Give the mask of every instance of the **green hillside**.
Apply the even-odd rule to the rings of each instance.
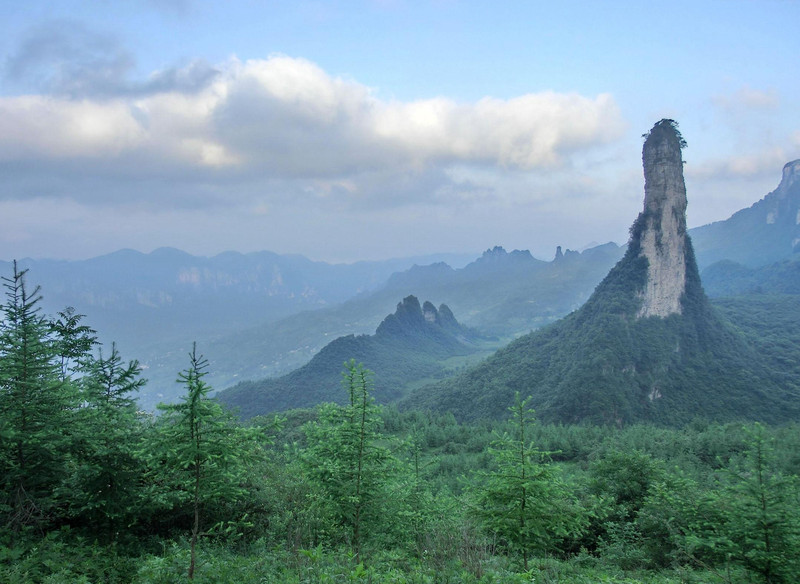
[[[342,364],[352,358],[376,372],[375,397],[380,402],[396,401],[404,395],[409,384],[419,380],[440,378],[450,373],[447,368],[464,362],[466,357],[480,350],[481,340],[477,333],[460,325],[446,305],[441,305],[438,310],[428,301],[421,306],[416,296],[407,296],[397,307],[396,312],[386,317],[373,335],[350,335],[338,338],[327,345],[306,365],[282,377],[242,382],[219,393],[217,397],[223,404],[236,410],[245,418],[276,411],[313,406],[322,402],[338,402],[344,399],[340,386]]]
[[[734,325],[745,337],[748,343],[755,349],[759,362],[770,369],[777,378],[785,377],[787,385],[800,378],[800,294],[754,294],[743,296],[716,299],[713,303],[720,313]]]
[[[683,314],[662,318],[633,319],[638,307],[637,290],[645,278],[646,266],[632,248],[603,282],[586,305],[559,322],[518,339],[481,364],[455,378],[415,391],[404,403],[404,407],[451,411],[460,419],[503,418],[516,392],[533,397],[532,404],[541,420],[564,423],[587,421],[621,425],[644,420],[674,425],[700,417],[722,420],[747,418],[773,421],[790,419],[797,414],[797,396],[800,383],[800,371],[774,372],[760,354],[768,351],[725,321],[704,297],[698,278],[688,281]],[[736,310],[728,304],[728,313]]]
[[[728,260],[718,262],[703,270],[702,275],[703,286],[707,294],[712,297],[731,296],[738,296],[748,294],[800,294],[800,262],[796,259],[790,259],[759,267],[753,268]]]

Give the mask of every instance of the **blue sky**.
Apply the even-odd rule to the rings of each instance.
[[[201,255],[266,249],[329,261],[350,261],[455,251],[479,251],[495,245],[529,250],[547,260],[558,245],[573,249],[608,241],[622,243],[642,204],[641,135],[662,117],[676,118],[689,145],[685,153],[690,227],[724,219],[777,187],[783,163],[800,157],[800,111],[797,107],[800,3],[790,0],[671,2],[488,2],[375,0],[360,2],[212,2],[188,0],[33,2],[6,4],[0,27],[0,207],[0,259],[26,257],[85,258],[127,247],[146,251],[168,245]]]

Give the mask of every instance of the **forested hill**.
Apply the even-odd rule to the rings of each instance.
[[[703,286],[707,294],[712,297],[735,296],[751,294],[800,294],[800,259],[789,259],[772,264],[753,268],[731,261],[720,261],[706,268],[702,273]]]
[[[459,324],[446,304],[437,308],[427,301],[421,306],[417,297],[409,296],[398,304],[395,313],[388,315],[378,327],[374,335],[350,335],[338,338],[327,345],[306,365],[282,377],[242,382],[219,393],[217,399],[246,418],[271,412],[316,405],[323,402],[340,402],[347,397],[340,387],[343,362],[353,359],[363,364],[375,373],[375,398],[381,402],[395,401],[404,395],[409,383],[444,375],[445,367],[442,362],[450,358],[466,356],[479,350],[480,337],[476,332]]]

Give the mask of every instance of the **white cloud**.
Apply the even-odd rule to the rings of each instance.
[[[745,85],[741,87],[733,93],[725,95],[718,95],[712,98],[712,102],[719,107],[725,110],[737,111],[746,110],[769,110],[778,108],[780,105],[780,97],[774,89],[762,90],[756,89]]]
[[[402,200],[417,200],[450,182],[446,169],[454,165],[474,165],[531,171],[550,170],[568,165],[572,156],[620,137],[624,126],[615,100],[610,95],[588,96],[548,92],[529,94],[506,100],[486,98],[474,103],[459,103],[442,97],[409,102],[379,100],[367,86],[331,75],[307,60],[275,55],[267,59],[241,62],[235,58],[215,68],[202,67],[202,84],[167,83],[149,93],[121,91],[113,97],[75,98],[36,95],[0,98],[0,163],[14,168],[17,176],[32,166],[42,176],[68,162],[73,173],[91,176],[102,166],[104,177],[141,181],[169,179],[188,188],[227,189],[226,198],[235,197],[229,185],[238,181],[330,197],[382,199],[392,206]],[[33,174],[25,177],[26,185],[37,180]],[[46,191],[58,196],[58,188]],[[199,77],[189,70],[184,76]],[[87,195],[71,192],[77,199]],[[169,74],[181,79],[180,71]],[[166,196],[159,204],[170,204]]]
[[[99,160],[118,156],[142,144],[145,139],[145,132],[131,114],[129,106],[123,102],[91,102],[87,100],[74,101],[40,96],[24,96],[0,99],[0,160],[39,160],[71,158],[87,158]]]
[[[510,100],[485,98],[474,104],[463,105],[442,98],[404,104],[390,103],[377,108],[374,127],[376,134],[420,157],[493,164],[512,168],[529,169],[559,165],[570,152],[618,138],[622,128],[621,117],[611,97],[605,94],[592,99],[574,94],[545,93],[524,95]]]
[[[787,154],[783,148],[776,146],[765,150],[745,155],[733,155],[724,159],[714,159],[702,162],[698,164],[687,165],[685,172],[687,176],[700,180],[717,179],[728,179],[747,178],[768,175],[775,175],[787,161]]]

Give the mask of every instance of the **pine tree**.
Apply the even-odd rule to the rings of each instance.
[[[714,493],[709,493],[707,504],[720,513],[721,523],[711,526],[705,524],[705,542],[713,542],[716,548],[725,550],[729,558],[761,576],[766,584],[795,582],[800,567],[797,552],[800,541],[800,513],[797,508],[800,486],[796,477],[788,477],[775,470],[773,446],[763,427],[757,423],[749,430],[748,449],[744,460],[732,463],[721,476],[719,487]]]
[[[476,493],[476,513],[487,529],[497,535],[508,549],[522,554],[524,570],[528,571],[528,561],[531,551],[546,552],[553,550],[560,539],[579,535],[585,527],[586,520],[553,466],[548,461],[548,453],[539,450],[530,442],[530,431],[534,421],[534,411],[528,408],[528,400],[521,400],[517,392],[514,406],[510,408],[513,415],[514,435],[505,433],[494,440],[490,452],[496,464],[496,470],[482,473],[483,483]]]
[[[57,355],[60,361],[61,380],[65,381],[72,376],[81,373],[82,361],[91,354],[93,347],[98,344],[95,330],[86,325],[80,324],[85,315],[77,314],[73,307],[68,307],[58,313],[58,319],[51,322],[50,328],[54,336],[57,350]]]
[[[97,357],[80,356],[83,375],[80,381],[82,407],[74,414],[74,425],[76,429],[75,468],[71,481],[70,514],[96,529],[104,528],[109,541],[116,539],[118,524],[133,522],[138,511],[140,477],[143,472],[143,462],[136,452],[142,439],[143,427],[135,402],[135,394],[147,381],[140,377],[139,363],[135,360],[124,363],[116,345],[112,343],[110,356],[104,357],[100,348]]]
[[[0,426],[3,436],[0,452],[0,482],[2,495],[0,509],[13,533],[18,533],[26,527],[44,527],[55,510],[57,492],[67,473],[69,445],[69,415],[77,406],[77,391],[63,379],[57,344],[52,335],[51,323],[40,313],[40,287],[35,287],[31,292],[25,282],[26,270],[19,270],[14,261],[12,277],[2,277],[6,297],[0,324]]]
[[[233,502],[246,494],[245,479],[247,465],[257,453],[260,430],[244,428],[236,424],[229,413],[225,412],[217,401],[208,397],[212,388],[203,379],[207,374],[208,361],[192,347],[189,367],[179,374],[178,382],[185,386],[186,392],[179,404],[162,404],[158,406],[163,413],[156,428],[155,443],[148,446],[153,467],[151,471],[152,496],[165,506],[175,506],[189,511],[191,515],[191,552],[188,578],[193,579],[196,566],[196,551],[199,538],[208,532],[205,525],[205,517],[211,506]]]
[[[305,428],[308,444],[304,457],[310,476],[324,491],[335,510],[339,524],[343,527],[352,547],[357,563],[360,559],[366,524],[376,521],[379,510],[380,488],[387,478],[385,474],[389,457],[388,451],[379,445],[380,408],[375,404],[371,395],[372,387],[372,371],[350,359],[343,372],[342,385],[349,398],[349,403],[345,407],[330,403],[320,405],[318,421],[307,424]]]

